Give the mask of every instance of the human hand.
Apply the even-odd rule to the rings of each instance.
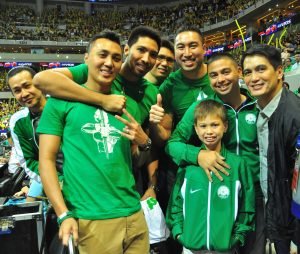
[[[75,246],[77,246],[78,242],[78,225],[77,221],[73,218],[66,218],[62,223],[59,229],[59,237],[62,241],[63,245],[66,246],[68,245],[69,238],[72,234],[73,237]]]
[[[107,99],[101,104],[103,104],[102,107],[107,111],[111,112],[122,113],[122,109],[126,107],[126,97],[122,95],[117,95],[113,94],[111,95],[107,95]]]
[[[157,199],[156,198],[156,194],[153,188],[151,187],[149,187],[145,192],[141,199],[141,200],[145,200],[149,198],[150,197]]]
[[[127,120],[117,115],[115,117],[120,121],[125,124],[125,126],[121,135],[127,138],[133,142],[133,144],[139,145],[143,145],[147,143],[148,137],[148,136],[143,130],[141,126],[126,109],[123,109],[122,112],[127,116],[129,120]]]
[[[157,94],[157,102],[156,104],[151,106],[151,108],[149,112],[149,119],[150,123],[159,124],[162,120],[164,116],[165,115],[164,110],[162,106],[162,98],[160,94]]]
[[[17,197],[26,196],[29,190],[30,189],[26,186],[24,186],[21,190],[13,195],[13,196]]]
[[[212,182],[212,178],[210,172],[212,172],[216,175],[219,180],[223,181],[223,177],[220,175],[219,171],[226,175],[229,175],[228,171],[224,170],[226,169],[230,169],[230,167],[224,160],[225,158],[221,156],[218,152],[215,151],[201,150],[198,155],[198,162],[199,166],[203,168],[210,182]]]

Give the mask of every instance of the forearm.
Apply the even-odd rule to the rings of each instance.
[[[150,187],[152,186],[156,186],[157,184],[157,172],[156,174],[158,167],[158,160],[154,160],[156,161],[152,161],[147,167],[148,173],[148,182]]]
[[[55,164],[55,161],[49,160],[43,160],[39,169],[40,169],[40,174],[44,190],[47,196],[55,211],[58,216],[67,211],[68,209],[64,201],[59,182],[57,175]]]
[[[189,145],[183,142],[170,139],[167,144],[165,148],[166,153],[167,153],[178,166],[189,164],[198,165],[198,155],[201,149],[201,148],[191,145]]]
[[[169,138],[171,134],[171,130],[169,130],[164,127],[160,124],[150,124],[150,134],[151,138],[156,145],[160,147],[162,147]]]
[[[55,71],[47,70],[36,74],[33,80],[34,85],[45,93],[57,98],[91,104],[99,106],[103,106],[103,104],[108,98],[108,96],[103,94],[97,93],[93,91],[87,89],[79,85],[67,76],[61,73]]]
[[[187,145],[190,139],[194,132],[194,111],[195,105],[193,104],[186,112],[181,121],[177,124],[176,128],[173,132],[168,142],[165,150],[171,157],[176,164],[179,165],[189,164],[198,165],[198,155],[201,149],[192,145]]]

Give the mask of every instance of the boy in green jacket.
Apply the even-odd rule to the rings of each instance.
[[[203,169],[198,166],[190,165],[180,168],[178,174],[169,205],[167,213],[167,223],[171,230],[173,237],[179,241],[185,248],[183,253],[204,253],[208,250],[211,253],[233,253],[237,247],[244,244],[247,233],[253,230],[254,206],[254,193],[252,175],[246,167],[244,160],[234,154],[229,152],[221,143],[223,135],[227,130],[227,116],[226,111],[223,105],[213,100],[204,100],[197,105],[194,115],[194,127],[198,137],[203,144],[202,149],[219,152],[218,153],[225,158],[225,162],[232,165],[228,176],[223,175],[223,181],[220,181],[215,175],[211,175],[213,181],[209,181]]]

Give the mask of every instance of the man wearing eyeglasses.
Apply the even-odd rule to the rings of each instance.
[[[143,77],[147,80],[153,84],[157,86],[160,86],[173,70],[175,61],[174,46],[170,41],[166,40],[162,40],[161,47],[157,57],[156,62],[154,66],[151,71],[150,71]]]

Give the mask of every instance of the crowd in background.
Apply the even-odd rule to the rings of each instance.
[[[0,99],[0,132],[8,129],[9,122],[10,116],[20,109],[20,105],[17,103],[15,99]]]
[[[29,7],[19,6],[6,6],[0,5],[1,10],[0,27],[0,37],[6,39],[18,39],[63,41],[67,40],[70,41],[87,40],[96,33],[106,28],[113,30],[125,37],[127,37],[132,28],[138,25],[147,25],[155,28],[163,34],[168,35],[173,34],[180,25],[184,22],[188,22],[196,25],[200,27],[208,26],[231,18],[242,12],[249,7],[255,4],[256,0],[240,0],[234,1],[230,0],[222,1],[224,0],[203,1],[193,0],[188,3],[183,3],[173,6],[163,6],[155,8],[136,8],[132,7],[127,10],[110,9],[106,10],[96,9],[92,9],[92,15],[86,14],[83,10],[70,8],[64,11],[60,8],[45,9],[40,17],[37,15],[34,10]]]

